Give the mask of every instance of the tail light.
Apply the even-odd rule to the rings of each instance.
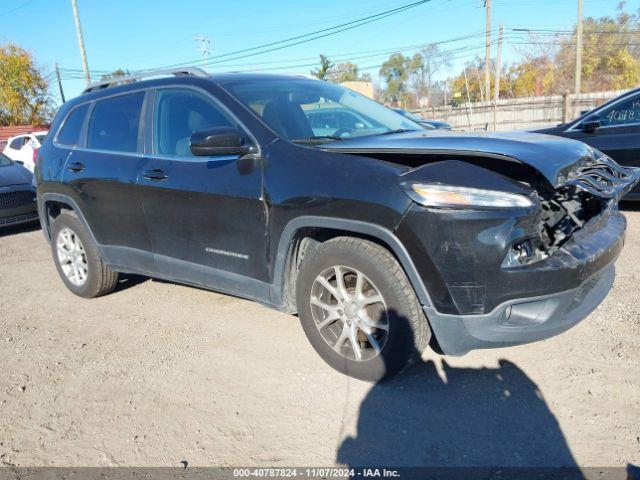
[[[34,148],[33,151],[32,160],[34,164],[35,165],[37,157],[39,152],[39,148]]]

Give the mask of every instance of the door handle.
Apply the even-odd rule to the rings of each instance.
[[[84,170],[85,170],[85,166],[82,163],[78,162],[74,162],[70,163],[67,169],[72,172],[80,172]]]
[[[163,170],[159,169],[149,169],[151,170],[147,170],[143,171],[143,177],[152,180],[160,181],[165,179],[169,177],[168,176]]]

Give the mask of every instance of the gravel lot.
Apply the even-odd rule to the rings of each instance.
[[[429,351],[421,364],[392,382],[374,386],[340,375],[326,366],[309,346],[296,319],[245,300],[149,279],[130,278],[115,294],[89,301],[69,294],[58,277],[40,230],[22,229],[0,234],[0,463],[19,466],[175,466],[184,459],[192,466],[272,465],[277,466],[334,465],[542,465],[623,466],[640,461],[640,211],[626,211],[629,222],[628,243],[619,262],[614,291],[591,317],[560,337],[521,347],[472,353],[462,358],[439,357]]]

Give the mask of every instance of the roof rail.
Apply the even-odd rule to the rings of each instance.
[[[124,76],[114,77],[90,84],[82,93],[87,93],[124,83],[127,83],[152,77],[165,76],[171,75],[176,76],[190,76],[205,77],[209,75],[203,70],[193,67],[183,67],[183,68],[152,70],[139,72]]]

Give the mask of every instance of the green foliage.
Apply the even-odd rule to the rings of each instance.
[[[336,65],[332,68],[329,77],[330,82],[339,83],[350,81],[371,81],[371,77],[370,74],[360,74],[358,65],[349,61]]]
[[[380,76],[383,78],[386,84],[386,88],[382,93],[382,98],[386,101],[394,105],[406,105],[408,98],[407,83],[410,73],[410,65],[411,59],[399,53],[395,53],[390,56],[388,60],[383,63],[379,71]]]
[[[371,77],[370,74],[360,74],[359,67],[355,64],[349,61],[337,64],[332,63],[327,56],[320,54],[320,66],[309,73],[314,76],[320,79],[334,83],[340,83],[350,81],[371,81]]]
[[[29,53],[15,45],[7,44],[0,47],[0,125],[42,124],[50,122],[52,114],[51,101],[48,91],[48,83],[36,66],[32,57]]]
[[[314,70],[310,71],[310,74],[321,80],[328,80],[329,73],[333,66],[333,64],[326,55],[320,54],[320,66]]]
[[[108,74],[104,75],[101,76],[100,80],[107,80],[112,78],[123,77],[129,75],[130,73],[128,70],[119,68]]]

